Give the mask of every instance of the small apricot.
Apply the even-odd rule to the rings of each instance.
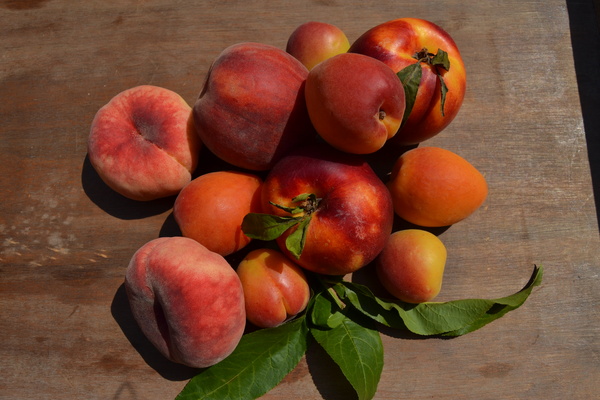
[[[438,237],[428,231],[417,229],[407,229],[395,232],[391,235],[384,249],[379,255],[375,262],[377,275],[382,285],[393,296],[403,301],[411,303],[418,303],[430,301],[438,295],[441,289],[447,254],[446,247]]]

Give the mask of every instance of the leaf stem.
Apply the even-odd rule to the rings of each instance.
[[[338,281],[334,282],[318,274],[314,274],[315,278],[321,287],[327,292],[329,296],[333,301],[339,308],[340,310],[344,310],[347,306],[341,299],[333,287],[338,284]]]

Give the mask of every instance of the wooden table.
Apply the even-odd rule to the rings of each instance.
[[[126,306],[123,288],[124,269],[136,248],[172,229],[171,199],[141,205],[113,194],[101,182],[86,159],[86,140],[94,113],[116,93],[138,84],[151,84],[173,89],[193,104],[212,60],[228,45],[244,41],[264,42],[283,48],[292,29],[309,19],[330,22],[343,29],[351,41],[373,25],[398,17],[420,17],[438,23],[452,35],[461,50],[468,70],[468,92],[459,116],[447,129],[427,143],[457,152],[484,172],[490,186],[489,199],[475,215],[440,234],[450,253],[440,300],[474,297],[494,298],[514,293],[526,283],[535,264],[545,266],[545,279],[522,307],[476,332],[454,339],[414,339],[383,333],[385,364],[376,399],[593,399],[600,389],[599,236],[594,187],[600,182],[599,97],[598,63],[600,59],[595,9],[592,1],[485,1],[463,0],[415,2],[311,1],[279,2],[247,0],[243,2],[129,1],[0,0],[0,339],[0,399],[174,399],[194,372],[165,361],[141,336]],[[319,349],[312,346],[305,358],[265,399],[352,399],[352,391]]]

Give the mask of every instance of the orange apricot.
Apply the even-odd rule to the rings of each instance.
[[[254,174],[234,171],[217,171],[200,175],[183,188],[177,197],[173,209],[173,215],[180,229],[183,236],[196,240],[210,250],[224,256],[229,255],[245,247],[252,240],[244,234],[241,227],[244,216],[249,213],[261,212],[260,196],[262,184],[262,179]]]
[[[394,165],[387,187],[391,193],[396,214],[406,221],[422,227],[442,227],[454,224],[466,218],[476,211],[483,203],[487,197],[488,189],[486,179],[475,167],[462,157],[448,150],[437,147],[420,147],[408,151],[401,155]]]

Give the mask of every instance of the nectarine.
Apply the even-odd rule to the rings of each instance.
[[[343,275],[356,271],[372,261],[384,246],[392,230],[393,218],[393,210],[390,194],[381,180],[361,156],[341,152],[324,145],[305,147],[291,153],[279,161],[268,174],[263,184],[262,193],[263,213],[281,216],[291,215],[274,204],[286,207],[300,207],[304,210],[295,216],[310,216],[301,253],[297,259],[286,244],[287,238],[299,229],[298,225],[287,230],[277,241],[282,252],[308,270],[328,275]],[[310,194],[315,195],[295,204],[293,199],[302,194]]]
[[[324,140],[337,149],[353,154],[370,154],[380,149],[398,130],[402,121],[405,108],[405,95],[402,83],[393,71],[381,61],[361,54],[343,53],[328,59],[315,66],[308,74],[305,90],[309,116],[317,132]]]
[[[223,160],[235,166],[256,171],[269,170],[277,160],[301,143],[313,139],[314,133],[307,112],[304,97],[304,84],[308,71],[302,63],[286,52],[273,46],[259,43],[240,43],[226,48],[212,64],[205,83],[193,108],[195,125],[202,141],[210,151]]]
[[[419,62],[422,67],[422,75],[418,89],[416,100],[408,117],[404,122],[399,132],[390,142],[399,145],[411,145],[420,143],[436,135],[444,129],[453,121],[462,105],[466,90],[466,73],[465,66],[458,48],[451,36],[439,26],[429,21],[416,18],[400,18],[379,24],[364,33],[352,43],[349,52],[364,54],[380,60],[385,63],[397,73],[406,67]],[[447,54],[448,70],[431,62],[438,50],[442,50]],[[442,96],[442,85],[439,76],[443,79],[447,92]],[[442,109],[442,97],[445,99]]]

